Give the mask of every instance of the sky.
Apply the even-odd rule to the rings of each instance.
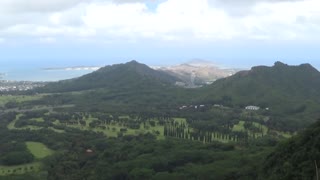
[[[16,65],[21,67],[38,65],[42,67],[89,66],[113,64],[134,60],[151,65],[167,65],[176,64],[195,59],[201,59],[215,62],[230,67],[244,68],[256,65],[271,65],[276,61],[282,61],[289,64],[309,63],[320,69],[320,54],[318,53],[320,45],[320,0],[314,0],[157,0],[1,0],[0,5],[0,66]]]

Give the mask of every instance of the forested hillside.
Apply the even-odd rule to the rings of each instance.
[[[263,164],[263,170],[264,178],[267,179],[316,179],[317,171],[319,172],[320,156],[320,121],[317,122],[303,131],[297,135],[286,141],[280,143],[274,152],[269,155],[266,160]]]
[[[100,88],[111,89],[119,90],[119,89],[128,91],[135,88],[146,88],[150,87],[155,88],[163,86],[171,85],[180,80],[175,77],[163,72],[154,70],[143,64],[141,64],[136,61],[131,61],[131,62],[109,66],[104,67],[92,73],[82,76],[78,78],[51,83],[44,87],[37,90],[39,92],[61,92],[80,91]]]
[[[272,118],[271,121],[275,127],[287,126],[293,130],[296,130],[300,127],[304,127],[312,122],[320,116],[320,114],[318,110],[320,101],[320,73],[313,67],[309,64],[304,64],[297,66],[290,66],[280,62],[276,62],[273,67],[262,66],[254,67],[250,70],[240,72],[231,77],[219,80],[213,84],[202,89],[201,97],[203,101],[212,101],[216,103],[220,103],[226,106],[243,108],[249,105],[253,105],[258,106],[264,109],[267,108]]]

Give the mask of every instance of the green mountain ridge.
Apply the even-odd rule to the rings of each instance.
[[[55,97],[49,98],[46,103],[54,102],[58,99],[65,103],[67,98],[69,99],[68,103],[75,104],[80,110],[99,111],[104,111],[109,106],[108,110],[112,109],[112,111],[122,111],[139,109],[135,111],[151,111],[156,108],[157,109],[165,108],[168,109],[175,107],[182,103],[179,101],[187,98],[181,98],[188,90],[175,86],[175,82],[180,80],[175,77],[163,72],[151,69],[147,65],[141,64],[136,61],[131,61],[131,62],[104,67],[92,73],[73,79],[50,83],[43,88],[39,88],[36,92],[53,93],[61,93],[59,98]],[[74,94],[69,92],[81,92]]]
[[[308,98],[312,98],[320,95],[320,73],[309,64],[303,64],[299,66],[290,66],[277,61],[274,66],[270,67],[264,66],[257,66],[248,71],[241,71],[230,77],[218,80],[213,84],[203,89],[215,92],[220,92],[226,96],[232,96],[233,99],[237,100],[237,96],[240,98],[245,97],[246,99],[244,102],[264,106],[273,106],[267,103],[263,105],[263,100],[272,98],[276,100],[283,99],[280,97],[296,98],[295,95],[302,96],[303,99]]]
[[[43,92],[60,92],[79,91],[95,89],[103,88],[114,89],[128,89],[136,87],[140,87],[144,84],[150,84],[144,87],[159,86],[169,86],[180,80],[175,77],[163,72],[154,70],[145,65],[133,60],[127,63],[123,64],[118,64],[110,66],[106,66],[96,71],[83,76],[77,78],[50,83],[43,88],[39,88],[38,91]]]
[[[269,113],[273,118],[269,123],[274,124],[271,126],[288,126],[288,129],[296,130],[300,127],[304,127],[312,122],[320,116],[318,111],[320,100],[320,72],[309,64],[304,64],[297,66],[290,66],[280,62],[276,62],[273,67],[261,66],[254,67],[248,71],[241,71],[230,77],[218,80],[213,84],[202,89],[201,98],[204,101],[208,101],[217,102],[227,106],[243,108],[250,105],[255,105],[264,108],[270,109]]]

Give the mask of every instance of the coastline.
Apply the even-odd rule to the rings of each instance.
[[[96,67],[69,67],[67,68],[22,68],[24,69],[18,68],[11,69],[5,70],[7,69],[2,69],[2,71],[0,74],[0,80],[9,81],[22,81],[43,82],[49,82],[63,80],[69,79],[76,78],[81,76],[92,72],[100,68]]]
[[[50,68],[44,68],[41,70],[50,71],[62,70],[67,71],[80,71],[82,70],[95,71],[101,68],[102,67],[96,66],[77,66],[73,67],[66,67]]]

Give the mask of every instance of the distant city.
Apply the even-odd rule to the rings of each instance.
[[[23,81],[15,81],[1,80],[0,83],[0,92],[18,91],[25,91],[33,89],[38,87],[42,87],[47,83],[45,82],[41,82]]]

